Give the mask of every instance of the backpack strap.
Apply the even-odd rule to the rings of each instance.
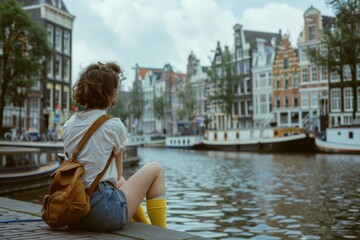
[[[74,161],[82,148],[95,131],[100,127],[103,123],[112,118],[112,116],[108,114],[105,114],[100,117],[92,124],[83,137],[80,141],[73,153],[70,159],[68,160],[73,161]]]
[[[109,166],[113,157],[114,157],[114,150],[113,150],[103,170],[99,175],[98,173],[98,175],[91,185],[86,191],[87,195],[90,196],[97,186],[102,177],[103,177]]]

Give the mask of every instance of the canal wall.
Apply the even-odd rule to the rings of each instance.
[[[73,230],[66,227],[58,229],[53,229],[40,220],[42,205],[0,197],[0,239],[80,239],[127,239],[162,240],[166,239],[183,240],[195,240],[206,239],[204,238],[190,234],[169,229],[166,229],[155,226],[134,222],[129,222],[123,229],[115,231],[103,233],[101,232],[93,232]]]

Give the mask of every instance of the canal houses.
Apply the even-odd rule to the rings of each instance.
[[[273,98],[273,104],[272,102],[274,116],[273,123],[280,127],[297,127],[304,128],[304,123],[303,119],[307,114],[307,110],[303,111],[300,107],[299,84],[299,63],[297,53],[297,49],[293,48],[289,40],[289,36],[285,34],[280,45],[278,47],[276,54],[276,58],[274,62],[272,78],[273,92],[272,94]]]
[[[300,89],[299,89],[301,101],[301,108],[308,111],[307,115],[304,118],[308,123],[309,130],[325,130],[328,113],[329,78],[327,66],[318,66],[313,58],[309,56],[309,49],[319,49],[321,55],[326,51],[326,46],[322,40],[321,36],[321,32],[327,28],[330,28],[333,22],[333,18],[321,15],[320,11],[312,6],[304,12],[304,27],[298,39],[299,62],[300,74]]]
[[[46,29],[49,44],[53,47],[54,51],[53,55],[47,67],[47,81],[41,81],[44,76],[40,75],[35,77],[35,83],[31,89],[30,98],[25,100],[24,107],[19,111],[22,111],[23,120],[21,120],[21,129],[34,129],[44,134],[49,128],[54,128],[61,126],[70,115],[71,105],[70,97],[71,83],[72,43],[72,36],[73,22],[76,17],[70,14],[62,0],[35,0],[29,1],[19,0],[23,5],[23,9],[29,13],[33,20],[39,22],[40,26]],[[4,127],[9,127],[18,128],[19,116],[18,111],[15,106],[9,105],[5,107],[3,122]]]
[[[236,100],[234,104],[234,113],[239,112],[237,128],[245,128],[258,125],[260,121],[265,121],[269,118],[269,114],[271,110],[269,104],[270,97],[269,96],[271,88],[269,85],[269,79],[271,79],[271,70],[274,57],[275,45],[281,41],[281,30],[277,33],[264,32],[248,30],[244,30],[242,24],[235,24],[234,28],[234,67],[235,75],[241,78],[236,86]],[[257,83],[262,84],[257,86],[254,83],[253,77],[257,78]],[[267,83],[262,82],[267,79]],[[255,108],[260,111],[255,112]]]
[[[252,72],[253,82],[252,86],[254,111],[253,115],[254,127],[266,127],[270,125],[274,118],[272,111],[273,107],[272,102],[273,90],[272,75],[273,67],[276,51],[277,39],[272,37],[271,41],[271,45],[267,44],[266,40],[261,38],[256,38],[256,48],[252,52]]]

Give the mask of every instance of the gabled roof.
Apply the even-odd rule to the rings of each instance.
[[[159,79],[161,75],[162,69],[155,68],[151,68],[139,67],[138,70],[138,72],[140,79],[144,79],[147,73],[151,71],[151,72],[157,76],[156,79]]]
[[[250,44],[250,48],[252,49],[256,49],[257,47],[256,39],[259,38],[265,39],[267,43],[267,45],[269,45],[271,44],[271,40],[272,38],[276,38],[276,42],[279,43],[281,42],[281,32],[277,33],[273,33],[265,32],[254,31],[244,30],[245,40]]]
[[[23,4],[23,6],[29,6],[43,4],[45,3],[50,5],[63,11],[69,14],[70,14],[66,6],[62,0],[17,0]]]

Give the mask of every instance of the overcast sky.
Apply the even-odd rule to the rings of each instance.
[[[200,59],[202,65],[209,65],[209,56],[214,56],[211,51],[215,49],[218,40],[223,45],[233,46],[233,26],[237,23],[242,24],[245,30],[272,32],[278,32],[280,28],[283,33],[289,33],[293,46],[296,46],[297,39],[303,27],[303,14],[311,5],[321,11],[322,15],[333,16],[332,10],[326,5],[325,0],[277,0],[271,1],[259,0],[126,0],[63,0],[70,13],[75,16],[73,31],[73,66],[72,76],[74,84],[82,67],[97,61],[115,61],[122,67],[127,78],[122,89],[127,90],[132,86],[135,73],[133,68],[136,63],[143,67],[162,68],[166,63],[170,63],[175,71],[186,72],[187,59],[191,51]]]

